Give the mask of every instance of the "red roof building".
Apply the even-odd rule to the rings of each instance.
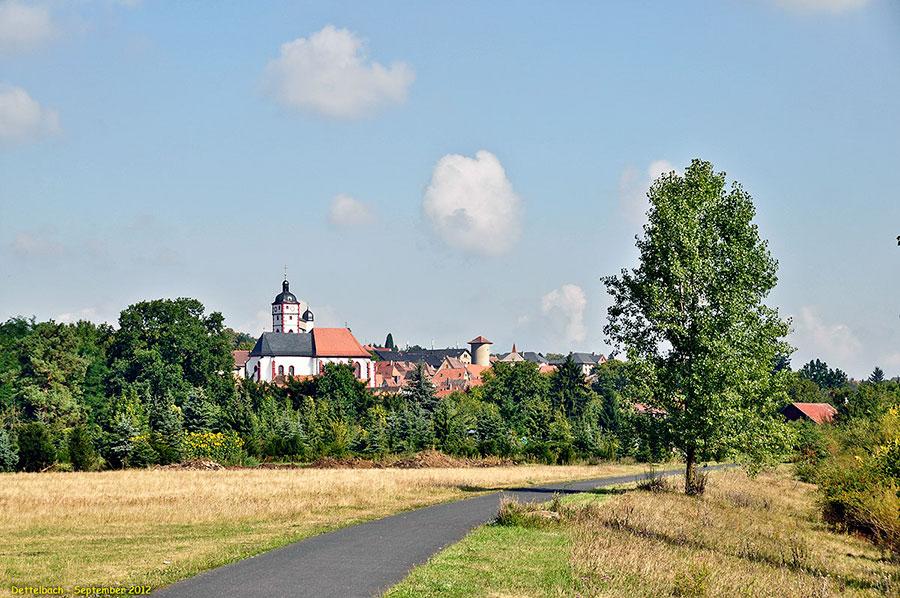
[[[831,405],[827,403],[792,403],[784,407],[780,412],[789,421],[795,421],[799,420],[810,421],[820,424],[833,421],[838,411]]]

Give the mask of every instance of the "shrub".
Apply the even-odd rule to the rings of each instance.
[[[223,433],[216,433],[205,431],[198,432],[183,432],[179,438],[179,451],[183,459],[189,460],[193,459],[206,458],[221,462],[239,460],[243,440],[233,432]]]
[[[19,460],[19,453],[17,444],[16,444],[14,435],[0,427],[0,471],[6,472],[15,471]]]
[[[96,460],[96,456],[89,432],[85,426],[77,426],[69,433],[68,444],[68,448],[70,461],[74,470],[81,471],[87,471],[94,468]]]
[[[670,480],[665,476],[656,471],[653,467],[650,469],[637,484],[637,489],[657,493],[665,493],[674,491],[674,487]]]
[[[47,427],[42,422],[33,422],[20,427],[17,434],[19,447],[19,468],[33,472],[42,470],[53,464],[56,458],[56,449],[52,441]]]

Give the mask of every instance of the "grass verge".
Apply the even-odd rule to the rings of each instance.
[[[385,595],[391,598],[426,595],[447,596],[539,597],[550,596],[610,597],[703,596],[733,598],[783,596],[819,598],[838,596],[900,596],[900,566],[869,543],[854,536],[834,533],[822,522],[815,503],[814,486],[792,480],[788,469],[749,479],[741,470],[711,472],[706,494],[698,499],[675,492],[613,489],[565,497],[553,504],[537,505],[502,504],[499,523],[481,527],[462,542],[442,552]],[[546,547],[555,545],[556,555]]]
[[[383,470],[245,469],[218,471],[150,470],[29,474],[0,474],[0,596],[11,595],[11,586],[61,586],[69,592],[76,586],[165,585],[208,569],[329,530],[415,508],[468,497],[502,488],[549,482],[640,473],[642,467],[633,465],[533,466],[444,469]]]

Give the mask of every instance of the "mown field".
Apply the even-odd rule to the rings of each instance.
[[[793,480],[789,467],[751,479],[738,470],[711,472],[707,492],[702,498],[687,497],[677,492],[652,492],[632,489],[604,490],[561,498],[556,504],[537,506],[508,505],[501,508],[501,522],[478,528],[459,543],[446,549],[384,595],[388,598],[409,598],[422,596],[543,598],[557,596],[644,598],[664,596],[709,597],[767,597],[900,596],[900,564],[860,537],[833,532],[822,522],[815,498],[815,486]]]
[[[540,483],[639,473],[644,468],[636,465],[550,466],[527,465],[489,468],[340,470],[300,469],[242,469],[218,471],[165,470],[125,470],[98,472],[0,474],[0,595],[11,595],[11,585],[58,586],[69,590],[75,586],[164,585],[214,567],[332,529],[418,507],[469,497],[495,489]]]

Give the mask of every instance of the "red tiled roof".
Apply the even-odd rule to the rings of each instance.
[[[485,370],[490,369],[490,366],[482,366],[475,364],[466,364],[466,369],[470,375],[474,378],[480,379],[481,375]]]
[[[541,364],[539,367],[539,374],[548,374],[553,372],[557,370],[557,366],[553,365],[545,364]]]
[[[249,358],[250,350],[236,350],[232,351],[235,364],[235,367],[244,367]]]
[[[479,336],[474,339],[468,342],[468,344],[494,344],[483,336]]]
[[[837,413],[837,411],[832,405],[825,403],[795,403],[791,404],[812,420],[819,424],[832,421]]]
[[[369,353],[364,349],[351,333],[349,329],[343,328],[314,328],[312,332],[313,338],[314,350],[317,357],[371,357]]]

